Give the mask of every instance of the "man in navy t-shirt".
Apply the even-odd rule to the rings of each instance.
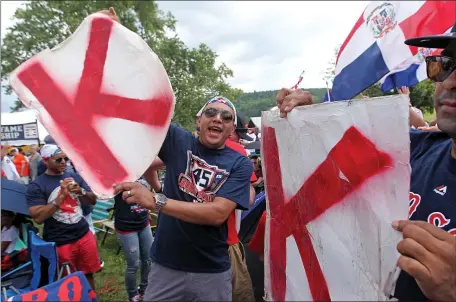
[[[84,218],[81,207],[81,202],[87,204],[96,204],[96,197],[84,181],[78,174],[66,172],[66,163],[68,159],[61,149],[54,145],[46,145],[40,150],[47,167],[46,172],[38,177],[28,186],[26,195],[30,213],[34,221],[39,224],[44,223],[43,240],[56,242],[59,263],[69,262],[73,270],[82,271],[86,276],[91,286],[95,289],[93,274],[101,269],[95,236],[89,229],[87,222]]]
[[[393,228],[403,233],[404,239],[398,244],[397,248],[401,255],[397,264],[402,270],[397,283],[394,295],[397,299],[407,301],[433,300],[438,301],[456,301],[456,23],[451,32],[446,34],[407,40],[406,44],[419,47],[444,49],[442,55],[430,56],[426,58],[428,78],[436,83],[434,104],[437,117],[437,124],[441,132],[425,132],[412,129],[410,134],[411,144],[410,164],[412,169],[411,178],[411,188],[409,204],[409,221],[393,221]],[[311,94],[300,90],[292,90],[284,88],[278,94],[276,99],[282,118],[295,107],[314,103]]]
[[[115,190],[122,193],[124,199],[129,203],[135,203],[160,213],[157,230],[151,252],[153,262],[144,301],[173,300],[230,301],[232,300],[230,259],[228,253],[227,234],[228,236],[227,220],[231,212],[236,209],[245,209],[249,208],[250,179],[253,169],[248,158],[225,146],[226,141],[234,130],[236,123],[236,109],[227,98],[218,97],[209,101],[202,109],[198,125],[200,130],[198,139],[190,133],[172,124],[158,156],[166,166],[166,176],[162,194],[148,192],[141,184],[126,183],[115,186]],[[151,165],[150,172],[156,168]]]

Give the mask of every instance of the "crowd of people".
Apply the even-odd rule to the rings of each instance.
[[[125,287],[130,301],[188,300],[197,301],[255,301],[252,283],[245,256],[245,248],[251,249],[263,259],[266,211],[248,247],[244,247],[238,237],[240,212],[250,208],[256,194],[264,189],[260,155],[249,158],[244,146],[248,130],[232,102],[224,97],[215,97],[207,102],[196,115],[196,133],[191,133],[171,123],[160,151],[152,164],[138,181],[112,185],[116,195],[114,207],[115,230],[126,260]],[[444,37],[419,38],[406,41],[408,45],[423,47],[444,48],[443,54],[427,60],[429,78],[436,83],[435,104],[438,128],[429,129],[422,117],[411,106],[410,110],[411,168],[410,218],[406,220],[393,222],[392,227],[403,234],[404,239],[397,246],[400,256],[398,264],[402,270],[393,296],[400,300],[423,300],[452,301],[456,300],[456,158],[456,24],[452,33]],[[55,143],[49,142],[28,158],[18,149],[13,151],[10,158],[6,156],[7,148],[2,148],[2,174],[9,179],[12,172],[20,182],[27,184],[27,201],[31,216],[36,223],[44,225],[43,240],[56,242],[59,262],[69,262],[73,270],[82,271],[95,290],[94,274],[102,268],[95,235],[91,229],[90,210],[98,200],[64,152]],[[282,118],[295,107],[313,103],[312,94],[298,89],[282,89],[275,99]],[[2,243],[2,253],[13,245],[10,217],[2,214],[2,224],[8,239],[8,245]],[[154,239],[150,227],[150,214],[158,215],[158,224]],[[119,22],[114,10],[101,11]],[[159,169],[166,169],[163,186],[159,179]],[[139,268],[141,277],[139,287],[136,282]],[[45,169],[43,173],[38,172],[41,163]],[[434,192],[444,184],[445,190]],[[407,93],[406,89],[400,89],[400,93]]]

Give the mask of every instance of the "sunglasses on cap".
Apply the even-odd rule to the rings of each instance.
[[[226,110],[221,110],[214,108],[208,108],[203,111],[204,115],[209,118],[212,118],[220,114],[221,119],[226,123],[233,121],[233,114],[230,112]]]
[[[427,75],[429,79],[435,82],[442,82],[451,75],[452,72],[456,70],[456,58],[444,56],[438,55],[440,56],[430,56],[426,57],[426,61]]]
[[[57,164],[60,164],[62,161],[63,159],[66,163],[67,161],[68,163],[69,159],[68,157],[64,157],[62,158],[58,158],[54,160]]]

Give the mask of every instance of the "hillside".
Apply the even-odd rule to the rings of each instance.
[[[279,90],[274,90],[272,91],[256,91],[242,94],[237,100],[233,102],[235,105],[237,110],[244,119],[248,120],[249,116],[250,117],[260,116],[262,111],[268,110],[275,106],[275,98]],[[326,92],[326,88],[311,88],[307,90],[312,94],[315,102],[317,103],[321,102],[324,98]]]

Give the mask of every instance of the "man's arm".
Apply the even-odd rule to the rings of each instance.
[[[161,210],[161,212],[168,215],[190,223],[204,225],[220,226],[227,220],[231,212],[236,209],[237,204],[234,202],[225,198],[220,197],[216,197],[213,202],[205,203],[197,203],[185,202],[169,199],[166,205]]]
[[[96,204],[97,200],[97,199],[96,195],[92,192],[87,192],[86,195],[80,196],[80,201],[85,204],[94,205]]]
[[[254,202],[256,193],[254,188],[253,185],[250,185],[250,191],[249,206],[252,206]]]
[[[63,203],[65,199],[68,195],[68,187],[71,183],[73,179],[66,179],[60,184],[61,189],[56,199],[54,204],[39,205],[39,203],[46,203],[43,195],[39,188],[33,186],[33,184],[29,185],[27,193],[27,201],[29,205],[29,209],[32,219],[38,224],[42,224],[46,220],[50,218],[60,207]]]
[[[58,206],[53,204],[49,204],[45,205],[33,206],[29,207],[29,211],[33,220],[38,224],[41,224],[52,216],[59,208]],[[62,202],[58,204],[59,205],[63,204],[63,200]]]
[[[24,176],[24,172],[26,167],[27,161],[26,163],[25,156],[24,158],[21,162],[21,169],[20,176],[22,177]]]
[[[81,176],[77,173],[75,175],[75,181],[78,185],[74,187],[73,188],[70,184],[70,192],[73,193],[80,195],[79,198],[80,202],[87,205],[92,205],[96,204],[97,198],[97,197],[91,190],[91,189]],[[82,187],[86,191],[86,195],[81,195],[82,193],[81,189]]]
[[[255,186],[259,185],[263,183],[263,177],[259,177],[255,183],[253,183],[253,186]]]
[[[160,187],[161,189],[161,184],[159,181],[158,174],[157,170],[165,168],[165,165],[163,161],[158,157],[156,157],[152,163],[143,175],[143,177],[151,186],[155,191],[159,190]]]

